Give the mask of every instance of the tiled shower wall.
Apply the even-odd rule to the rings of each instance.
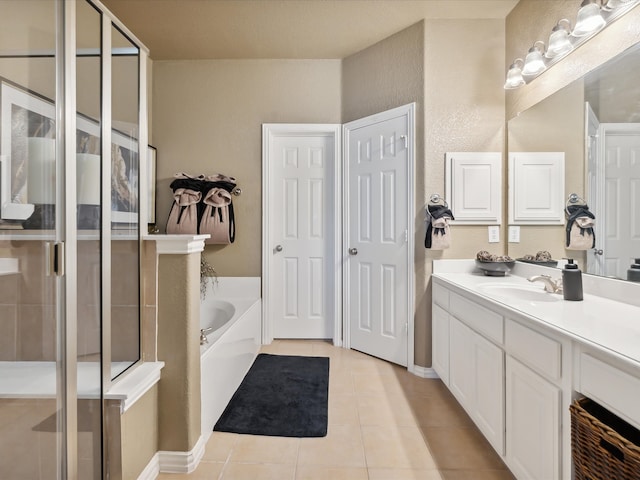
[[[55,302],[55,277],[45,276],[45,242],[37,240],[13,240],[0,242],[0,249],[3,257],[18,258],[20,273],[0,276],[0,361],[54,361],[56,357]],[[112,241],[112,307],[111,311],[112,335],[112,361],[134,361],[138,359],[139,338],[139,314],[138,241]],[[88,240],[78,242],[78,355],[81,360],[96,360],[100,350],[100,294],[101,288],[99,240]]]

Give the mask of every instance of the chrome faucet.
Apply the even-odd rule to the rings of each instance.
[[[562,279],[553,280],[549,275],[538,275],[540,276],[535,276],[528,278],[528,282],[534,282],[539,281],[543,283],[545,291],[551,293],[562,293]]]
[[[208,340],[207,335],[216,329],[214,328],[216,327],[207,327],[209,328],[200,329],[200,345],[204,345],[209,343]]]

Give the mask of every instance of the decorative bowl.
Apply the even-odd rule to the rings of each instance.
[[[486,276],[492,276],[501,277],[506,275],[515,265],[515,261],[484,261],[476,259],[475,261],[477,268],[481,270]]]
[[[528,263],[536,265],[551,267],[556,267],[559,261],[555,260],[540,260],[521,258],[516,258],[516,260],[524,263]]]

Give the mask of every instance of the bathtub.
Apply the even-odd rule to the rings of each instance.
[[[215,285],[208,281],[206,297],[200,301],[200,327],[204,332],[205,343],[200,346],[201,360],[201,433],[205,440],[211,435],[213,428],[256,357],[261,343],[261,293],[259,277],[221,277]]]

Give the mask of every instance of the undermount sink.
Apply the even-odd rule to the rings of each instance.
[[[502,297],[508,299],[542,302],[554,302],[558,301],[562,298],[560,295],[546,292],[541,286],[533,286],[505,284],[506,283],[496,284],[492,283],[488,284],[479,285],[479,290],[491,295]]]

